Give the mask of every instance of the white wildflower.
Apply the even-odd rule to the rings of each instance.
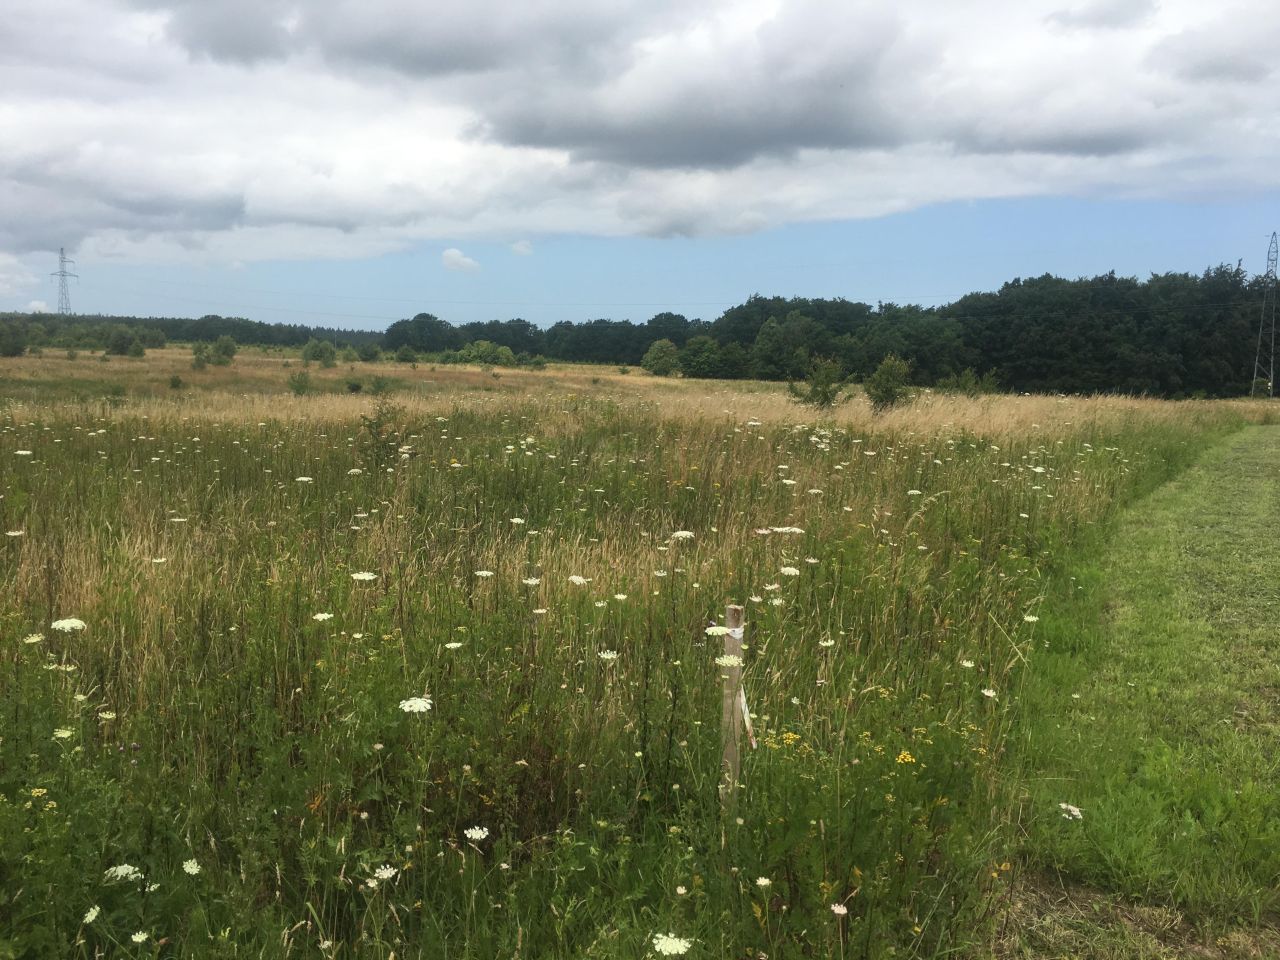
[[[481,826],[474,826],[464,830],[464,836],[469,840],[473,842],[481,842],[489,836],[489,832],[488,828]]]
[[[399,708],[406,713],[424,713],[433,709],[433,701],[428,697],[414,697],[400,701]]]
[[[84,621],[76,618],[67,618],[54,621],[51,625],[52,629],[58,630],[60,632],[67,633],[85,630],[87,625]]]
[[[655,952],[665,956],[677,956],[685,954],[692,945],[692,941],[678,937],[671,933],[663,934],[654,935],[652,942]]]

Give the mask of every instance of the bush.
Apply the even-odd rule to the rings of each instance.
[[[312,381],[309,372],[302,370],[294,373],[290,375],[287,381],[288,388],[296,396],[302,396],[310,392],[312,388]]]
[[[133,358],[141,358],[145,356],[145,348],[140,338],[134,337],[130,343],[126,351],[126,355]]]
[[[359,354],[354,348],[347,346],[340,351],[339,356],[342,362],[347,363],[354,363],[360,360]]]
[[[939,391],[950,393],[957,393],[974,396],[998,392],[998,385],[993,371],[989,371],[979,378],[974,369],[970,367],[957,374],[952,374],[938,380],[935,386]]]
[[[793,382],[788,382],[788,389],[793,398],[799,402],[819,408],[831,408],[844,399],[841,395],[845,382],[840,365],[833,360],[820,360],[814,363],[803,387],[798,386]]]
[[[348,379],[346,382],[346,387],[349,393],[361,393],[364,387],[363,381],[358,379]]]
[[[312,338],[302,349],[302,359],[307,362],[314,361],[319,362],[322,368],[331,368],[337,365],[337,350],[333,343]]]
[[[230,365],[238,350],[238,346],[235,340],[226,334],[218,338],[210,349],[209,362],[217,366],[225,366]]]
[[[192,365],[193,369],[200,371],[205,369],[209,362],[210,356],[210,344],[202,342],[197,342],[192,346],[193,356]]]
[[[180,376],[175,374],[170,377],[169,384],[170,389],[175,390],[180,390],[185,387],[185,383]]]
[[[669,376],[678,370],[679,354],[678,348],[671,340],[664,338],[653,342],[641,360],[641,367],[655,376]]]
[[[381,359],[381,350],[377,343],[364,343],[357,350],[359,360],[363,362],[376,362]]]
[[[395,361],[401,363],[415,363],[418,358],[417,352],[410,345],[404,345],[397,349],[394,356]]]
[[[909,376],[910,370],[908,362],[894,355],[887,355],[873,373],[864,381],[864,390],[874,411],[881,412],[890,408],[906,399],[909,394]]]

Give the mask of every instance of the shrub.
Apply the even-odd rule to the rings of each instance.
[[[669,376],[678,370],[679,353],[678,348],[671,340],[664,338],[653,342],[641,360],[641,367],[655,376]]]
[[[833,360],[819,360],[813,364],[802,388],[792,381],[788,383],[789,392],[798,402],[820,408],[831,408],[844,399],[841,395],[845,382],[840,365]]]
[[[169,384],[170,389],[176,390],[180,390],[185,387],[185,383],[180,376],[175,374],[170,377]]]
[[[878,412],[886,410],[903,401],[909,394],[909,363],[890,353],[864,382],[864,389],[873,409]]]
[[[310,392],[312,388],[312,381],[309,372],[304,371],[298,371],[290,375],[287,381],[288,388],[296,396],[302,396]]]

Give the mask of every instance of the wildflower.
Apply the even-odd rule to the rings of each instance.
[[[618,659],[619,655],[617,651],[613,650],[603,650],[598,653],[599,660],[600,659],[607,662],[611,662]]]
[[[464,645],[461,642],[453,641],[444,644],[444,648],[448,650],[455,650],[460,648]]]
[[[94,905],[85,913],[82,919],[82,923],[87,924],[94,922],[100,914],[101,910],[100,906]]]
[[[671,534],[671,540],[682,540],[693,539],[695,535],[693,532],[685,530],[677,530]]]
[[[306,476],[300,476],[295,478],[295,481],[301,483],[309,483],[313,482],[313,478]]]
[[[904,749],[899,754],[896,759],[897,764],[914,764],[916,761],[913,755],[908,751]]]
[[[410,713],[424,713],[433,709],[433,701],[428,697],[414,697],[400,701],[399,707],[403,712]]]
[[[669,933],[655,935],[652,941],[655,952],[665,956],[676,956],[685,954],[692,945],[692,941]]]
[[[353,580],[365,582],[371,581],[377,579],[377,574],[369,571],[362,571],[360,572],[352,573],[351,577]]]
[[[800,571],[796,567],[790,566],[784,566],[780,568],[780,574],[784,576],[793,577],[798,576]]]
[[[108,868],[104,873],[104,881],[111,882],[121,880],[127,880],[134,881],[141,880],[143,876],[142,872],[136,867],[127,863]]]
[[[845,916],[848,912],[848,908],[844,904],[838,903],[832,903],[830,906],[832,913],[837,916]]]
[[[333,618],[333,614],[326,612],[313,614],[312,619],[319,622],[327,621]]]
[[[522,518],[514,517],[510,519],[510,523],[514,525],[523,525],[527,522]]]
[[[42,634],[34,633],[23,638],[22,642],[29,645],[42,642],[44,638]]]
[[[74,618],[66,618],[55,621],[50,625],[53,629],[66,633],[86,630],[86,623],[80,619]]]
[[[475,576],[484,579],[490,578],[494,576],[494,572],[489,570],[480,570],[475,572]]]
[[[16,450],[14,452],[16,456],[32,456],[33,452],[29,450]]]
[[[683,896],[687,894],[687,888],[682,885],[678,885],[675,889],[676,894],[679,896]]]
[[[585,585],[588,581],[587,579],[579,575],[571,575],[568,579],[570,583],[579,586]]]
[[[157,565],[166,563],[168,558],[161,557],[153,558],[152,557],[151,562]]]
[[[823,648],[829,648],[834,646],[835,641],[830,638],[826,638],[819,641],[818,645]]]
[[[347,471],[349,476],[354,476],[361,475],[364,471],[360,468],[352,468]]]
[[[996,690],[989,688],[984,688],[981,692],[984,697],[991,699],[995,699],[997,696]]]
[[[140,944],[144,942],[149,938],[149,934],[144,931],[137,931],[131,935],[131,940],[136,944]]]
[[[960,667],[967,669],[971,669],[975,666],[974,661],[966,659],[960,661]]]
[[[72,738],[72,730],[65,728],[58,728],[53,731],[53,738],[57,740],[64,740]]]
[[[922,491],[915,489],[911,489],[907,491],[907,496],[917,496],[922,495]]]
[[[771,886],[772,882],[770,878],[761,876],[756,879],[756,885],[761,888],[767,888]]]
[[[627,594],[619,593],[613,595],[613,599],[620,601],[625,601],[627,598]]]
[[[1059,807],[1063,812],[1062,816],[1066,819],[1071,820],[1082,820],[1082,811],[1077,807],[1068,803],[1059,803]]]
[[[474,826],[464,830],[464,836],[469,840],[476,842],[482,841],[489,836],[489,832],[488,828],[480,826]]]
[[[713,637],[723,636],[728,634],[731,630],[727,626],[719,625],[707,626],[704,631],[705,635]]]
[[[726,654],[716,658],[715,662],[718,666],[726,668],[740,667],[744,665],[741,657],[730,654]]]
[[[24,535],[24,531],[20,530],[10,530],[6,532],[6,536],[11,537],[20,537]]]
[[[193,858],[183,861],[182,868],[185,873],[191,876],[196,876],[201,872],[201,868],[198,862]]]
[[[525,585],[530,586],[537,586],[540,582],[540,577],[527,577],[523,578],[521,582]]]
[[[1024,622],[1034,623],[1039,621],[1039,617],[1035,615],[1028,614],[1023,617]]]
[[[383,864],[374,871],[374,876],[381,881],[385,881],[393,879],[399,871],[395,868],[387,864]]]

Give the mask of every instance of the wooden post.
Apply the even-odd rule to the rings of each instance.
[[[724,636],[724,656],[736,658],[736,665],[723,666],[721,673],[723,680],[722,707],[722,740],[723,750],[720,792],[722,801],[727,801],[733,796],[738,783],[740,768],[740,750],[744,719],[740,704],[744,631],[744,610],[742,606],[728,605],[726,609],[725,625],[729,630]]]

